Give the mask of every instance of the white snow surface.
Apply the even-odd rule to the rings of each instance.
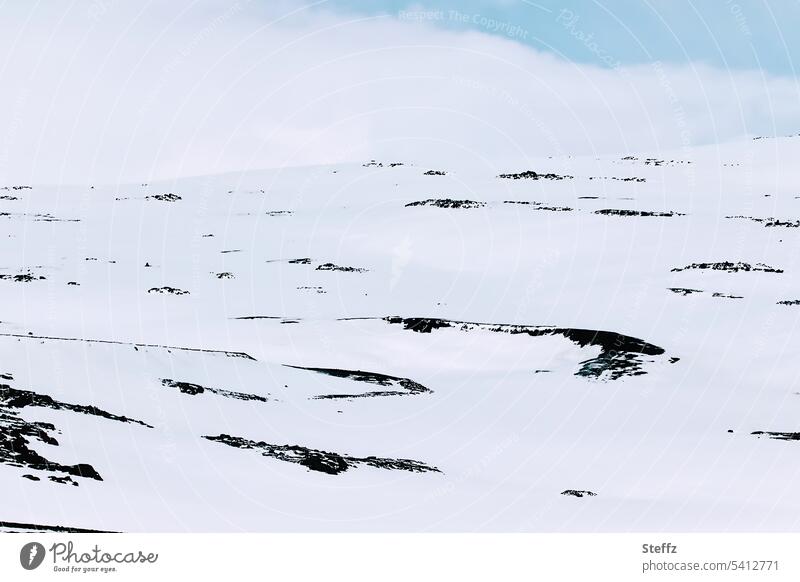
[[[727,216],[800,220],[800,138],[769,138],[664,153],[533,160],[529,166],[503,169],[573,176],[562,180],[500,179],[496,167],[430,167],[418,160],[273,170],[120,186],[44,186],[0,191],[0,277],[0,371],[4,385],[141,421],[153,427],[32,404],[12,411],[27,421],[53,423],[58,446],[28,437],[30,447],[53,463],[91,465],[103,480],[71,475],[75,484],[50,481],[62,473],[11,462],[0,464],[1,522],[136,532],[301,531],[796,531],[800,522],[800,443],[751,432],[800,432],[799,306],[777,304],[800,298],[799,229]],[[601,354],[599,345],[580,345],[564,336],[501,333],[495,323],[600,330],[631,336],[663,349],[663,354],[641,356],[641,375],[579,374],[583,363]],[[417,472],[358,464],[336,475],[203,438],[223,434],[272,445],[294,445],[345,456],[414,460],[438,471]],[[430,392],[357,397],[365,392],[397,389],[287,366],[361,371],[410,379]],[[423,333],[383,320],[390,316],[491,324],[447,327]],[[234,399],[208,390],[195,396],[163,384],[165,379],[264,397],[267,401]],[[672,269],[725,261],[767,265],[783,272]],[[430,198],[486,202],[476,209],[405,205]],[[595,214],[603,208],[677,213],[673,216],[623,216]],[[188,291],[184,294],[147,292],[163,286]],[[327,262],[356,271],[318,270]],[[596,496],[561,495],[566,490],[592,491]],[[181,197],[173,201],[151,198],[169,192]],[[670,287],[703,291],[683,295]],[[12,279],[30,272],[32,281]]]

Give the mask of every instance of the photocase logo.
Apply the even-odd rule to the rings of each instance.
[[[23,568],[27,570],[33,570],[39,567],[44,560],[46,552],[44,546],[37,542],[30,542],[23,546],[20,552],[20,562]]]

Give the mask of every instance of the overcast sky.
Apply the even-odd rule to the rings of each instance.
[[[786,30],[799,16],[796,2],[780,3],[780,10],[752,1],[702,3],[653,1],[601,3],[590,1],[545,2],[485,1],[446,2],[243,0],[92,0],[0,0],[0,184],[132,182],[226,171],[383,158],[423,163],[468,163],[476,159],[510,169],[532,157],[568,154],[651,152],[767,134],[799,133],[798,87],[793,61],[800,38]]]

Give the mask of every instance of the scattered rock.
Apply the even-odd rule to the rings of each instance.
[[[646,182],[646,178],[640,177],[621,177],[595,176],[593,177],[589,177],[589,180],[610,180],[626,182],[635,182],[642,183]]]
[[[785,220],[772,217],[767,218],[763,218],[741,215],[734,216],[726,216],[725,219],[741,219],[748,220],[762,224],[766,227],[800,228],[800,220]]]
[[[77,528],[55,525],[55,526],[26,523],[4,521],[0,521],[0,530],[22,532],[46,532],[69,533],[114,533],[105,531]]]
[[[331,271],[350,272],[363,273],[368,271],[368,269],[364,268],[351,267],[347,266],[339,266],[332,263],[325,263],[316,267],[316,271]]]
[[[546,211],[561,212],[569,212],[574,209],[570,207],[554,206],[548,206],[541,202],[531,201],[520,201],[506,200],[502,202],[505,204],[528,205],[534,210]]]
[[[750,433],[759,437],[766,436],[772,439],[781,440],[800,440],[800,432],[782,432],[760,431],[757,431]]]
[[[43,280],[46,278],[43,276],[37,276],[29,271],[28,272],[14,275],[0,274],[0,280],[10,280],[16,282],[31,282],[35,280]]]
[[[186,295],[190,293],[187,291],[168,286],[163,287],[156,287],[148,289],[148,293],[170,294],[177,295]]]
[[[636,338],[612,332],[569,328],[465,322],[431,318],[405,318],[394,316],[383,319],[391,324],[401,324],[406,329],[419,333],[430,333],[434,330],[445,328],[452,328],[467,332],[478,330],[511,334],[525,334],[532,337],[560,335],[581,347],[596,346],[601,348],[600,354],[594,358],[581,362],[579,370],[574,375],[598,379],[615,380],[625,376],[645,375],[644,364],[651,361],[643,356],[659,356],[665,353],[664,349]]]
[[[203,436],[208,440],[225,444],[235,448],[256,450],[264,456],[282,461],[301,465],[313,471],[334,475],[340,474],[352,468],[366,465],[372,467],[390,470],[401,470],[413,472],[440,472],[438,468],[429,466],[414,460],[402,459],[380,458],[372,456],[360,458],[326,451],[312,449],[296,445],[279,445],[269,444],[263,441],[257,442],[225,434],[221,434],[217,436]]]
[[[701,263],[693,263],[685,267],[679,268],[673,268],[671,272],[678,272],[688,270],[716,270],[729,272],[750,271],[757,271],[771,273],[784,273],[782,269],[772,267],[763,263],[759,263],[752,265],[742,262],[735,262],[723,261],[725,262]]]
[[[177,381],[170,379],[161,379],[162,386],[176,388],[182,393],[187,395],[194,396],[207,392],[228,398],[245,401],[251,401],[268,402],[268,398],[258,395],[210,387],[206,387],[201,385],[187,382]]]
[[[586,490],[576,490],[568,489],[561,492],[561,495],[577,497],[578,498],[582,498],[586,496],[596,496],[597,494],[593,492]]]
[[[384,167],[384,164],[375,160],[371,160],[368,162],[361,165],[364,167],[380,167],[380,168]],[[391,168],[405,165],[403,164],[405,163],[395,162],[393,163],[388,163],[387,166]]]
[[[405,207],[430,206],[441,208],[463,208],[468,209],[486,207],[486,202],[466,200],[440,199],[428,199],[421,201],[417,201],[406,204]]]
[[[112,414],[95,406],[72,404],[58,401],[49,396],[26,390],[18,390],[7,384],[0,384],[0,463],[7,465],[82,477],[98,480],[102,480],[98,472],[90,465],[83,463],[68,465],[49,460],[30,446],[32,440],[52,446],[58,446],[58,442],[53,435],[58,432],[53,424],[44,422],[30,421],[21,416],[18,411],[23,408],[34,407],[62,410],[99,417],[118,422],[138,424],[148,428],[153,428],[146,423],[123,416]],[[58,482],[66,482],[62,476]]]
[[[650,217],[662,217],[685,216],[685,214],[677,212],[671,211],[662,212],[658,211],[642,211],[622,209],[601,209],[594,212],[596,214],[606,215],[625,216]]]
[[[504,179],[510,179],[517,180],[522,179],[539,180],[543,179],[552,180],[574,179],[574,176],[568,175],[560,175],[553,173],[545,173],[541,174],[534,171],[524,171],[517,173],[507,173],[498,175],[497,178]]]
[[[343,399],[417,395],[433,392],[430,389],[407,378],[397,377],[371,372],[347,370],[328,368],[319,368],[287,365],[287,367],[305,370],[340,378],[344,378],[355,381],[395,388],[394,390],[382,390],[356,394],[331,394],[315,396],[311,399]]]
[[[154,200],[168,202],[174,202],[178,201],[182,199],[182,197],[176,194],[172,193],[166,193],[162,194],[158,194],[150,196],[146,196],[146,199],[150,200]]]
[[[668,290],[674,293],[683,295],[684,296],[696,293],[703,293],[703,291],[695,289],[687,288],[668,288]]]

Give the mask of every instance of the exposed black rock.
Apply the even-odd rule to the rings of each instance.
[[[333,271],[348,272],[363,273],[368,271],[368,269],[364,268],[351,267],[347,266],[342,266],[336,265],[332,263],[323,263],[325,264],[318,265],[315,270],[320,271]]]
[[[777,227],[796,228],[800,228],[800,220],[788,220],[775,219],[765,222],[765,227]]]
[[[43,280],[46,278],[43,276],[37,276],[29,271],[21,274],[12,275],[4,274],[0,274],[0,280],[10,280],[16,282],[31,282],[35,280]]]
[[[217,273],[213,273],[216,278],[219,279],[231,279],[236,278],[234,274],[230,272],[221,272]]]
[[[48,395],[39,394],[32,391],[14,389],[6,384],[0,384],[0,406],[9,409],[19,409],[31,406],[56,410],[66,410],[82,414],[99,417],[119,422],[138,424],[152,429],[152,426],[144,422],[124,416],[115,415],[92,405],[80,405],[62,402],[54,399]]]
[[[777,302],[778,305],[782,305],[793,306],[800,305],[800,300],[794,299],[796,300],[782,300]]]
[[[737,296],[729,294],[725,294],[720,292],[714,292],[711,296],[718,298],[739,299],[740,299],[744,298],[741,296]]]
[[[574,176],[568,175],[560,175],[553,173],[545,173],[541,174],[534,171],[525,171],[517,173],[507,173],[496,176],[501,179],[510,179],[517,180],[522,179],[539,180],[543,179],[552,180],[574,179]]]
[[[442,176],[446,175],[446,172],[444,171],[433,170],[429,170],[425,172],[424,171],[424,175],[431,176]]]
[[[680,294],[684,296],[696,293],[703,293],[703,291],[695,289],[687,288],[668,288],[668,290],[674,292],[672,293]]]
[[[162,287],[155,287],[148,290],[148,293],[168,294],[179,295],[186,295],[190,293],[187,291],[172,287],[168,286]]]
[[[182,197],[176,194],[172,193],[166,193],[162,194],[158,194],[146,197],[149,201],[150,199],[159,201],[172,202],[178,201],[182,199]]]
[[[787,220],[775,218],[774,217],[764,218],[740,215],[734,216],[726,216],[727,219],[741,219],[748,220],[762,224],[766,227],[800,228],[800,220]]]
[[[327,294],[327,290],[326,292],[323,287],[319,286],[299,286],[295,289],[302,291],[305,291],[314,292],[318,294]]]
[[[760,431],[757,431],[750,433],[759,437],[766,436],[772,439],[781,440],[800,440],[800,432],[782,432]]]
[[[383,386],[400,388],[392,390],[380,390],[357,394],[331,394],[315,396],[312,399],[343,399],[417,395],[425,393],[433,393],[430,389],[407,378],[397,377],[371,372],[347,370],[328,368],[321,368],[286,365],[287,367],[311,371],[330,376],[349,379],[358,382],[363,382]]]
[[[689,270],[716,270],[729,272],[750,271],[757,271],[771,273],[783,273],[783,270],[762,263],[758,263],[754,265],[742,262],[735,262],[723,261],[725,262],[701,263],[693,263],[687,266],[680,268],[673,268],[671,272],[677,272]]]
[[[391,324],[402,324],[405,329],[420,333],[431,333],[431,331],[443,328],[451,328],[460,323],[458,322],[434,318],[404,318],[393,316],[384,319]]]
[[[0,521],[0,529],[22,532],[46,532],[69,533],[114,533],[106,531],[69,527],[70,526],[46,525],[6,521]]]
[[[598,379],[605,378],[615,380],[621,377],[641,375],[645,374],[644,364],[652,361],[642,356],[659,356],[665,353],[664,349],[639,339],[614,332],[556,327],[464,322],[432,318],[405,318],[394,316],[383,319],[391,324],[401,324],[406,329],[420,333],[429,333],[433,330],[444,328],[455,328],[467,332],[477,329],[493,332],[515,334],[526,334],[532,337],[560,335],[583,348],[590,345],[601,347],[601,352],[597,357],[581,362],[576,375]]]
[[[222,443],[235,448],[256,450],[264,456],[304,466],[310,470],[335,475],[363,465],[390,470],[401,470],[413,472],[440,472],[438,468],[429,466],[415,460],[382,458],[370,456],[361,458],[294,445],[276,445],[263,442],[257,442],[225,434],[221,434],[217,436],[202,436],[208,440]]]
[[[63,484],[70,484],[74,486],[79,486],[78,482],[72,479],[72,477],[68,475],[62,476],[48,476],[48,479],[52,482]]]
[[[596,496],[597,494],[593,492],[586,490],[576,490],[568,489],[561,492],[561,495],[570,496],[581,498],[587,496]]]
[[[485,202],[466,200],[440,199],[427,199],[427,200],[411,202],[405,205],[407,207],[428,206],[432,206],[440,208],[460,208],[469,209],[478,208],[486,206]]]
[[[662,212],[658,211],[642,211],[622,209],[601,209],[594,212],[596,214],[606,215],[625,216],[650,217],[663,217],[684,216],[685,214],[677,212],[671,211]]]
[[[125,423],[134,423],[150,428],[153,427],[141,421],[110,413],[95,406],[79,405],[57,401],[49,396],[25,390],[18,390],[6,384],[0,384],[0,463],[8,465],[64,474],[57,482],[66,482],[64,476],[74,476],[99,480],[103,479],[91,465],[83,463],[67,465],[49,460],[31,447],[31,441],[35,440],[48,445],[55,446],[59,444],[53,434],[59,432],[52,423],[29,421],[19,415],[18,410],[27,407],[37,407],[69,411]]]
[[[288,260],[289,265],[290,264],[309,264],[312,262],[311,258],[296,258],[298,259],[292,259]]]
[[[198,395],[207,392],[228,398],[246,401],[250,401],[269,402],[268,398],[258,395],[210,387],[206,387],[201,385],[187,382],[177,381],[170,379],[161,379],[162,385],[166,387],[177,388],[181,393],[192,396]]]

